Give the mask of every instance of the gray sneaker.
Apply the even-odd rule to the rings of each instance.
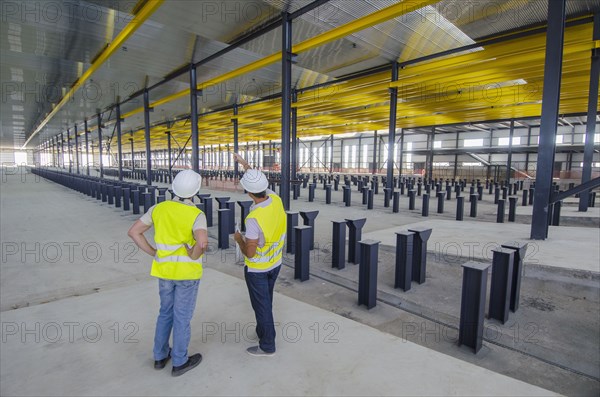
[[[271,353],[263,351],[259,346],[252,346],[254,347],[250,347],[245,351],[249,354],[253,356],[270,357],[274,356],[276,352],[271,352]]]

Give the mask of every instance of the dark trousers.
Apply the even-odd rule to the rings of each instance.
[[[255,314],[257,326],[256,327],[256,332],[259,339],[259,345],[262,350],[269,353],[275,352],[275,337],[276,335],[272,310],[273,293],[275,282],[278,276],[281,266],[279,266],[267,272],[259,273],[248,272],[248,268],[245,266],[245,278],[249,293],[251,304]]]

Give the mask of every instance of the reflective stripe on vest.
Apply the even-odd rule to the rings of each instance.
[[[257,247],[256,253],[253,258],[245,258],[245,264],[249,267],[255,269],[268,269],[274,265],[282,259],[282,253],[285,240],[286,224],[286,216],[280,197],[274,194],[270,194],[271,203],[264,207],[255,207],[249,214],[246,219],[251,218],[256,220],[265,238],[265,243],[263,247]]]
[[[194,206],[174,201],[165,201],[156,205],[152,213],[152,217],[155,230],[155,239],[157,252],[152,264],[151,276],[173,280],[193,280],[202,278],[202,257],[196,260],[191,259],[187,254],[186,245],[191,246],[195,244],[192,229],[196,219],[203,212]]]

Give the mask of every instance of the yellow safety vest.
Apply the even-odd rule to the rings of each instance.
[[[188,255],[184,244],[192,246],[196,243],[192,231],[197,216],[203,212],[194,206],[174,201],[165,201],[156,205],[153,210],[152,215],[155,231],[155,240],[157,251],[156,255],[152,263],[151,276],[172,280],[196,280],[202,277],[203,270],[202,265],[202,257],[196,260],[191,259]]]
[[[245,258],[245,264],[250,268],[263,270],[269,268],[282,259],[283,246],[285,241],[286,225],[286,216],[281,199],[275,194],[270,195],[272,202],[268,205],[264,207],[257,207],[250,212],[246,218],[247,219],[251,218],[256,220],[263,233],[265,239],[265,243],[263,247],[257,247],[256,255],[252,258]]]

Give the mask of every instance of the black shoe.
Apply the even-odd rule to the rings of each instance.
[[[199,365],[202,360],[202,354],[198,353],[188,357],[188,361],[184,364],[180,366],[174,366],[172,370],[172,376],[179,376],[194,368]]]
[[[170,360],[171,356],[171,350],[170,348],[167,357],[161,360],[154,361],[154,368],[158,370],[163,369],[166,365],[169,360]]]

